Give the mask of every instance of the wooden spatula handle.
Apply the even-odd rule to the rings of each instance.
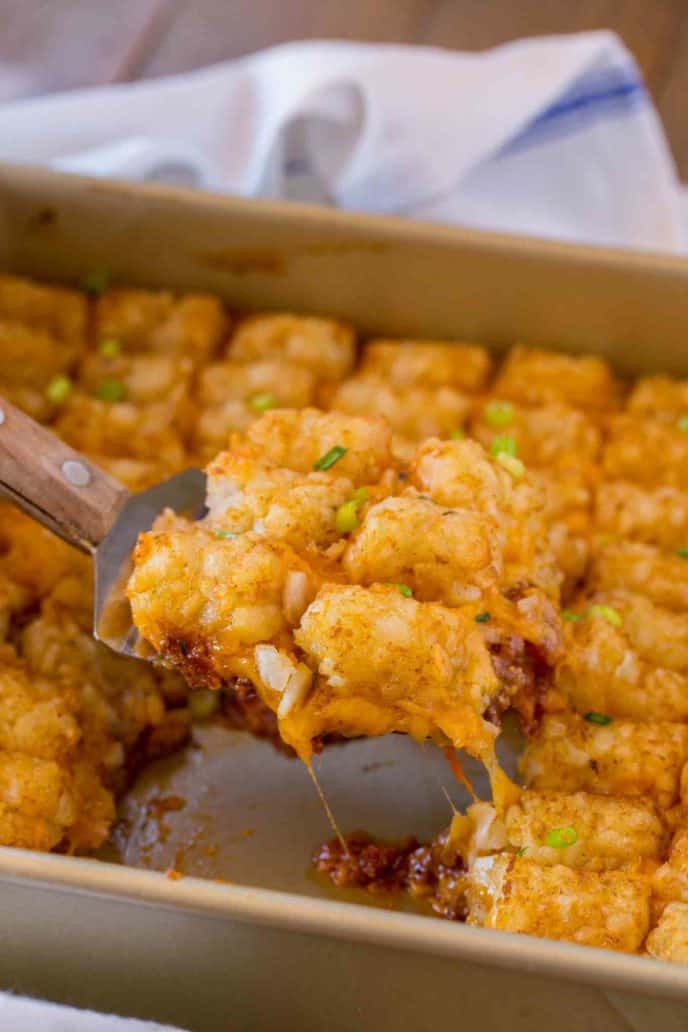
[[[70,543],[91,553],[106,535],[129,495],[126,488],[0,396],[0,493],[14,500],[23,510]]]

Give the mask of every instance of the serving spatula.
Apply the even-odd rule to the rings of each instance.
[[[93,556],[95,577],[94,636],[118,653],[151,659],[152,652],[133,626],[129,604],[123,590],[132,566],[131,556],[139,533],[149,529],[158,514],[167,508],[195,519],[203,515],[205,508],[206,477],[200,469],[190,468],[143,492],[132,494],[119,482],[0,396],[0,494],[12,499],[25,512],[70,544]]]

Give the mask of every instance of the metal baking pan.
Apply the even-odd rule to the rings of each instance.
[[[656,1024],[668,1032],[688,1023],[688,970],[657,961],[459,925],[411,912],[395,912],[371,896],[337,896],[310,875],[310,852],[331,833],[305,770],[264,743],[223,728],[209,727],[199,732],[195,746],[148,769],[123,805],[130,834],[96,860],[0,849],[1,986],[76,1004],[177,1023],[192,1029],[421,1030],[443,1020],[471,1029],[627,1030]],[[608,356],[623,373],[659,370],[688,375],[688,263],[675,258],[566,245],[298,206],[221,198],[168,188],[115,183],[0,165],[0,268],[48,280],[75,282],[88,270],[103,269],[125,284],[214,290],[235,307],[320,312],[350,319],[365,333],[480,339],[499,348],[515,340]],[[343,829],[364,828],[380,837],[431,836],[449,820],[443,784],[460,800],[436,751],[397,736],[329,748],[319,760],[318,774]],[[147,802],[162,795],[186,800],[182,807],[154,820]],[[173,881],[160,872],[180,859],[190,875]]]

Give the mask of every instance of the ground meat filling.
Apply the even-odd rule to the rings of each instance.
[[[448,851],[445,833],[440,835],[428,845],[421,845],[416,838],[411,837],[399,843],[375,842],[366,832],[356,832],[343,841],[336,838],[322,845],[315,854],[313,860],[316,870],[328,877],[337,888],[359,888],[375,894],[394,893],[406,893],[429,904],[433,911],[447,919],[461,921],[465,920],[466,910],[463,885],[464,867],[461,859]]]
[[[494,669],[502,685],[501,691],[491,703],[484,715],[490,722],[500,726],[502,716],[506,710],[513,709],[518,715],[520,726],[524,735],[531,735],[538,726],[543,710],[543,700],[552,682],[553,668],[540,650],[514,634],[501,642],[490,645]]]
[[[237,678],[230,684],[224,684],[222,692],[221,715],[227,725],[236,730],[247,731],[255,737],[269,741],[278,751],[291,758],[297,758],[294,749],[283,740],[279,733],[276,714],[260,699],[255,688],[248,679]],[[347,740],[335,735],[328,735],[324,739],[318,738],[313,741],[313,754],[320,754],[326,744],[341,743]]]

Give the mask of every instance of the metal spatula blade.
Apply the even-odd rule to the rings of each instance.
[[[166,509],[195,520],[205,513],[206,476],[201,470],[192,467],[143,492],[133,495],[121,484],[0,396],[0,494],[10,498],[29,515],[69,543],[93,556],[95,573],[94,636],[117,652],[140,658],[152,658],[153,652],[140,638],[133,624],[125,587],[132,568],[132,553],[139,534],[149,529],[159,514]]]
[[[150,528],[158,515],[168,508],[191,519],[201,518],[205,513],[206,476],[198,468],[190,468],[143,492],[130,496],[117,516],[109,532],[95,550],[95,570],[94,636],[116,652],[141,658],[151,658],[154,652],[140,637],[132,622],[131,607],[125,593],[126,584],[132,571],[132,553],[139,535]]]

